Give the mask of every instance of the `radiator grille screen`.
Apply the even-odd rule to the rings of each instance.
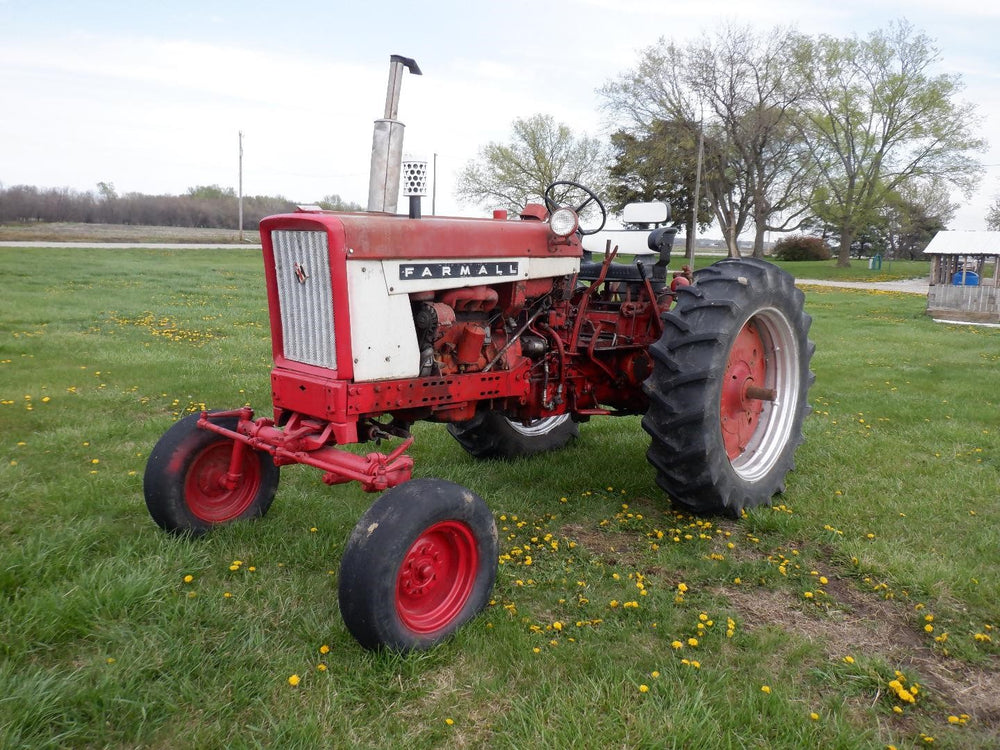
[[[333,369],[337,368],[333,305],[327,236],[323,231],[303,231],[273,230],[271,236],[274,254],[282,330],[284,356],[290,360]]]

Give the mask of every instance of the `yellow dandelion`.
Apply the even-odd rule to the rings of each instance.
[[[691,637],[687,639],[687,644],[692,647],[697,647],[699,644],[698,638]]]
[[[299,675],[293,674],[288,679],[288,684],[294,687],[298,685],[301,681]]]
[[[454,720],[451,718],[446,718],[445,721],[446,725],[450,726],[454,725]]]
[[[818,721],[820,717],[818,713],[814,712],[810,712],[809,718],[813,721]]]
[[[325,655],[325,654],[329,653],[330,649],[331,648],[327,645],[325,644],[320,646],[319,651],[320,653]]]
[[[321,663],[317,665],[317,671],[323,672],[327,670],[327,665]]]
[[[194,579],[193,575],[187,574],[189,575],[185,575],[183,579],[184,583],[191,583]]]
[[[673,649],[678,650],[682,648],[684,644],[681,641],[677,640],[673,640],[670,645]]]
[[[771,693],[771,689],[768,685],[764,685],[761,687],[761,691],[766,694],[770,694]]]
[[[649,686],[645,684],[640,684],[639,687],[639,691],[642,693],[647,693],[649,690]]]
[[[849,655],[843,657],[843,661],[848,664],[853,664],[855,661],[853,657]]]

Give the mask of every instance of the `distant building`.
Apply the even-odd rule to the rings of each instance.
[[[1000,306],[998,302],[1000,271],[1000,231],[941,231],[933,238],[924,251],[931,261],[930,284],[928,295],[927,313],[937,319],[955,321],[1000,323]]]

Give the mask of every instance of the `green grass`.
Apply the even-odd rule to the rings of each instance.
[[[671,511],[643,457],[648,441],[636,418],[592,420],[567,450],[515,464],[472,461],[438,425],[416,427],[415,474],[453,479],[483,495],[497,515],[503,556],[492,606],[454,639],[431,652],[403,657],[365,652],[346,634],[336,602],[337,566],[347,535],[372,498],[351,486],[325,487],[311,468],[285,467],[274,508],[261,522],[224,528],[196,542],[160,533],[145,512],[141,484],[145,457],[164,429],[187,412],[252,404],[264,415],[269,407],[270,346],[260,257],[255,251],[94,251],[0,250],[0,663],[0,747],[517,747],[840,748],[921,747],[988,748],[1000,743],[1000,575],[1000,447],[997,392],[1000,331],[932,323],[919,296],[810,288],[806,293],[816,345],[813,412],[785,495],[741,519],[693,518]],[[889,685],[899,670],[907,687],[919,683],[915,704],[904,703]]]
[[[852,259],[850,268],[838,268],[835,260],[821,261],[775,262],[797,278],[838,281],[866,281],[870,282],[904,280],[914,278],[928,279],[930,271],[930,262],[922,260],[904,260],[884,261],[880,270],[869,270],[868,259]]]

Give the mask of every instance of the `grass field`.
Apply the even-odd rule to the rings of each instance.
[[[1000,404],[1000,330],[933,324],[920,296],[806,288],[816,350],[812,414],[785,494],[741,519],[693,518],[670,510],[644,458],[648,438],[634,418],[583,424],[579,441],[559,453],[514,464],[470,460],[439,425],[416,426],[415,475],[445,477],[469,486],[490,502],[501,530],[501,564],[492,606],[451,641],[430,652],[403,657],[365,652],[346,634],[336,602],[338,558],[351,529],[372,498],[352,487],[325,487],[311,468],[285,467],[274,506],[264,521],[219,530],[198,542],[167,537],[150,521],[142,499],[142,474],[149,449],[176,418],[203,409],[269,405],[270,346],[260,257],[256,251],[0,250],[0,731],[1,748],[124,747],[443,747],[912,748],[994,748],[1000,745]]]

